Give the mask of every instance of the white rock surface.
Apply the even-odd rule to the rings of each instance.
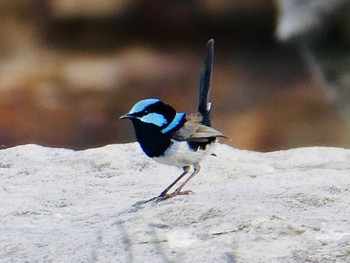
[[[137,143],[120,145],[111,145],[96,149],[81,151],[47,148],[35,145],[24,145],[0,151],[0,262],[350,262],[350,150],[335,148],[304,148],[268,153],[247,152],[220,145],[217,149],[217,157],[209,157],[203,163],[201,173],[185,188],[193,190],[195,194],[177,197],[160,202],[151,202],[138,206],[137,201],[146,200],[157,195],[180,174],[179,169],[158,164],[145,157]]]

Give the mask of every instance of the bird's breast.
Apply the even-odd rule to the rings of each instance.
[[[182,167],[187,166],[199,164],[202,159],[213,151],[213,147],[216,143],[215,142],[209,143],[204,147],[195,149],[192,148],[187,141],[181,141],[171,140],[170,145],[161,156],[154,157],[153,159],[158,162],[161,163],[172,166]]]

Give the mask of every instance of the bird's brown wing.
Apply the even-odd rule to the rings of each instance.
[[[200,123],[201,119],[201,115],[194,114],[187,117],[187,121],[182,128],[174,133],[173,136],[174,139],[183,141],[188,140],[186,141],[201,142],[206,142],[211,138],[222,137],[227,138],[225,135],[211,127],[207,126],[204,125]]]

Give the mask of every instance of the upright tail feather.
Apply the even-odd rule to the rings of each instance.
[[[214,50],[214,39],[210,39],[207,44],[207,52],[205,60],[204,70],[201,73],[200,81],[199,98],[199,102],[198,111],[202,116],[202,122],[204,125],[211,126],[211,118],[210,114],[212,106],[212,104],[208,101],[210,89],[212,69],[213,68]]]

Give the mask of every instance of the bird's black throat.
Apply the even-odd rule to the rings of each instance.
[[[142,122],[136,119],[132,119],[137,139],[142,149],[148,157],[158,157],[162,155],[167,149],[171,145],[171,140],[169,135],[161,133],[160,127],[152,124]]]

